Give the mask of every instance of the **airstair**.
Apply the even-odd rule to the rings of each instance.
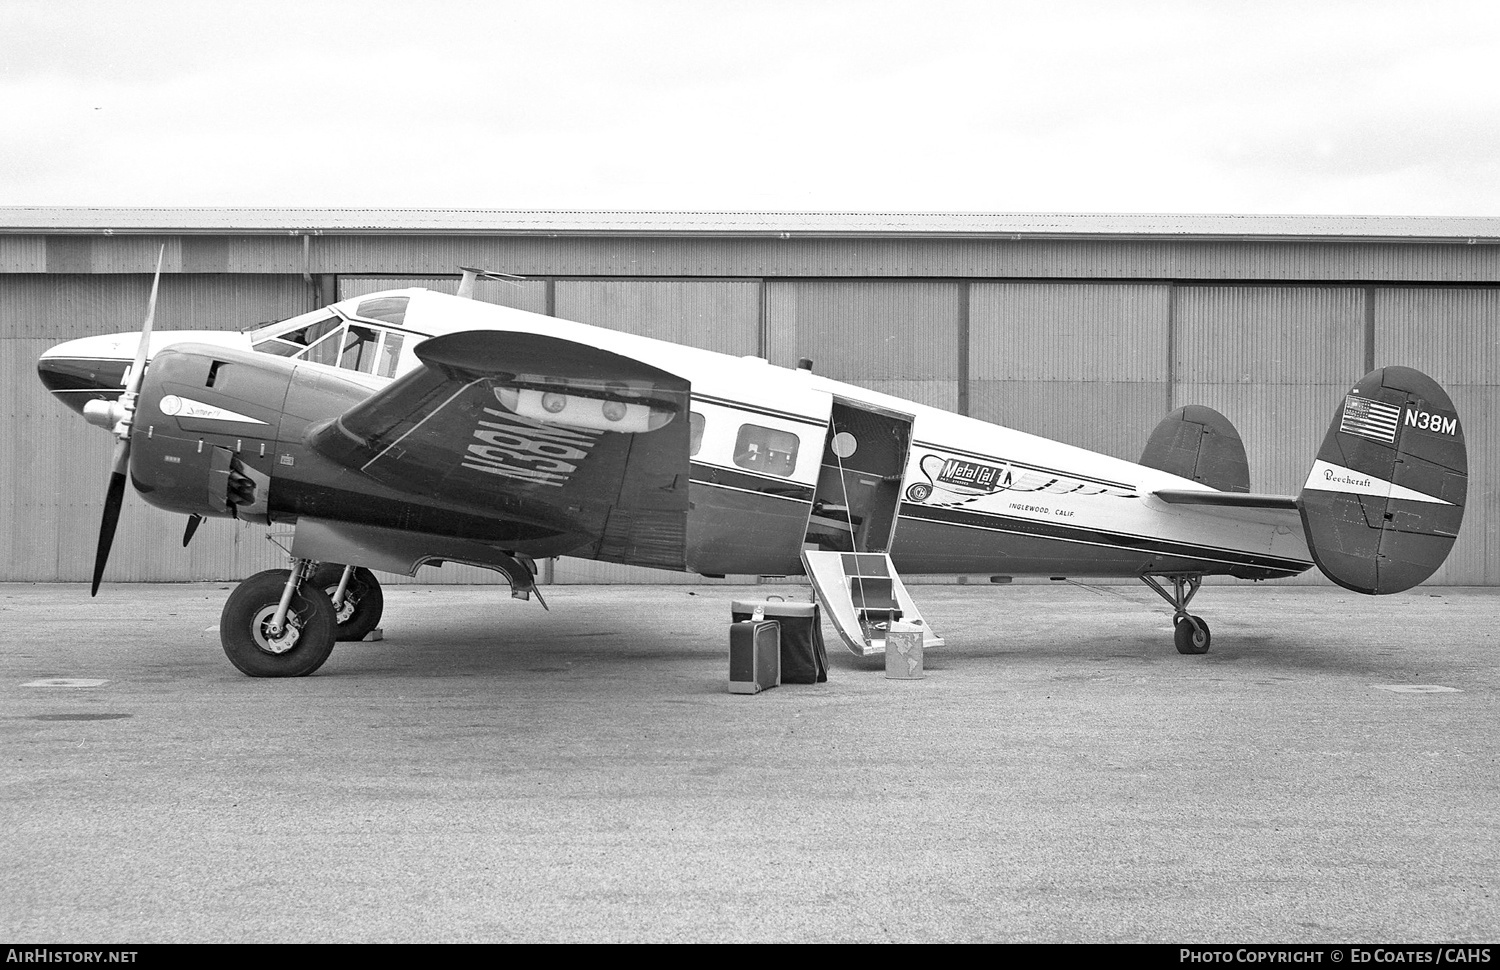
[[[886,634],[892,621],[919,624],[922,628],[924,650],[943,646],[945,641],[929,629],[886,553],[859,553],[805,550],[802,554],[804,566],[826,615],[833,623],[847,647],[859,656],[882,655],[886,648]]]

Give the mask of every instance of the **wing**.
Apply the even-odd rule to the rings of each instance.
[[[681,569],[684,561],[689,470],[689,382],[642,361],[577,342],[540,334],[471,330],[429,339],[416,348],[422,366],[313,432],[310,445],[323,456],[413,497],[532,527],[528,532],[551,536],[533,555],[573,554]]]

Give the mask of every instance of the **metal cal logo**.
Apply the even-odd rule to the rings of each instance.
[[[467,447],[461,467],[542,486],[561,487],[567,483],[597,442],[598,434],[536,424],[508,412],[486,407],[473,433],[473,440]]]
[[[997,490],[1005,488],[1011,484],[1014,476],[1010,469],[959,459],[948,459],[936,476],[936,480],[942,483],[986,490]]]
[[[1009,466],[998,466],[929,454],[920,459],[918,466],[929,481],[912,484],[907,490],[907,499],[916,502],[922,502],[932,495],[935,484],[959,495],[979,495],[1010,488],[1016,479],[1014,469]]]

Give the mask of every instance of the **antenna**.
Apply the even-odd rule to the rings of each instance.
[[[456,295],[461,298],[474,299],[474,290],[477,279],[481,278],[509,283],[513,285],[519,285],[525,277],[468,267],[460,267],[462,275],[458,290]]]

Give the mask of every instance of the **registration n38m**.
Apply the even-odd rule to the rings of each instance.
[[[1444,389],[1418,371],[1393,365],[1367,374],[1331,405],[1332,422],[1298,496],[1253,493],[1243,446],[1230,421],[1210,408],[1189,406],[1164,417],[1134,464],[821,377],[808,364],[788,369],[474,301],[475,272],[466,271],[458,296],[409,288],[354,298],[247,333],[153,333],[155,286],[141,333],[87,338],[52,347],[37,363],[41,379],[57,398],[117,438],[94,570],[94,592],[103,577],[127,481],[150,504],[187,516],[184,545],[206,516],[291,525],[290,567],[248,577],[228,597],[220,627],[225,652],[237,668],[253,676],[306,676],[325,662],[337,640],[362,637],[380,621],[383,595],[371,569],[413,574],[423,563],[468,562],[501,572],[518,598],[537,597],[535,559],[566,555],[704,574],[807,574],[843,642],[858,654],[880,653],[891,621],[920,619],[901,573],[1139,577],[1172,608],[1177,650],[1200,654],[1210,647],[1209,625],[1187,610],[1205,575],[1274,580],[1317,567],[1348,589],[1371,594],[1398,592],[1423,581],[1442,563],[1458,534],[1466,495],[1467,463],[1462,425]],[[943,642],[926,626],[928,646]]]

